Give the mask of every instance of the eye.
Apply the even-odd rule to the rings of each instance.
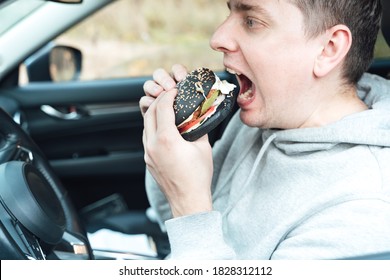
[[[255,22],[252,18],[247,17],[245,20],[245,24],[250,28],[252,28],[254,26]]]

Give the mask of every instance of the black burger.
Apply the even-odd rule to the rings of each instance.
[[[174,105],[175,117],[175,123],[184,139],[190,141],[194,141],[208,133],[221,123],[230,113],[234,105],[234,99],[233,92],[236,86],[226,81],[221,81],[214,72],[206,68],[199,68],[188,74],[184,80],[180,81],[177,85],[178,93],[175,99]]]

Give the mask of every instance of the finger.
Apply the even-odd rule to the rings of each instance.
[[[147,141],[145,129],[144,128],[142,136],[142,140],[144,148],[144,160],[147,166],[148,165],[150,164],[150,160],[147,147],[148,146]]]
[[[210,142],[209,141],[208,134],[205,134],[205,135],[196,140],[195,142],[200,144],[204,144],[204,143],[208,145],[209,145]]]
[[[176,81],[172,78],[168,72],[161,68],[154,71],[153,76],[154,81],[162,87],[163,87],[164,90],[167,91],[175,87],[176,85]]]
[[[156,98],[148,96],[144,96],[140,98],[139,105],[141,112],[142,116],[144,116],[147,111],[151,105],[152,105]]]
[[[163,87],[158,84],[154,81],[153,80],[149,80],[144,83],[143,88],[144,91],[147,96],[151,96],[156,97],[164,90]]]
[[[156,132],[157,125],[156,122],[156,112],[157,98],[148,108],[146,112],[144,114],[144,133],[145,143],[143,144],[147,144],[147,142],[146,141],[153,138]]]
[[[184,79],[188,73],[187,69],[182,65],[180,64],[176,64],[172,66],[172,70],[173,76],[176,81],[180,81]]]
[[[160,94],[161,98],[159,97],[158,103],[156,111],[157,127],[157,129],[162,131],[163,130],[167,129],[169,130],[174,129],[177,131],[175,124],[175,118],[173,106],[174,100],[177,93],[177,89],[175,88],[161,95]]]

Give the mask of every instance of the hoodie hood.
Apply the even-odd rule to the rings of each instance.
[[[369,110],[351,115],[329,125],[317,128],[305,128],[279,131],[275,130],[269,130],[264,132],[263,137],[264,141],[273,134],[273,143],[279,149],[290,155],[295,154],[325,150],[330,149],[339,144],[366,145],[384,147],[390,147],[390,81],[374,75],[369,74],[365,74],[360,81],[358,85],[358,95],[367,105]]]

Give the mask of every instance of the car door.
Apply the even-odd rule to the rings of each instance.
[[[143,120],[138,105],[139,98],[144,95],[143,83],[150,78],[154,68],[163,67],[168,70],[175,63],[182,63],[190,69],[195,67],[206,66],[218,71],[222,78],[232,80],[231,76],[223,71],[222,56],[209,48],[208,41],[212,31],[226,14],[225,1],[216,1],[211,4],[212,21],[205,23],[196,18],[189,20],[191,15],[200,13],[204,7],[204,1],[168,1],[160,2],[147,0],[141,1],[119,0],[103,8],[98,12],[52,39],[46,45],[24,60],[18,72],[19,79],[17,87],[8,87],[3,96],[17,101],[21,113],[20,117],[24,125],[34,140],[46,155],[57,174],[68,190],[74,203],[79,210],[95,202],[115,194],[120,195],[128,208],[135,209],[145,209],[148,205],[144,185],[145,168],[142,141]],[[56,46],[72,47],[81,51],[80,57],[75,57],[76,61],[82,62],[81,71],[66,81],[57,80],[47,62]],[[178,10],[183,15],[173,16]],[[220,15],[215,14],[218,10],[222,11]],[[218,136],[218,130],[213,133]]]

